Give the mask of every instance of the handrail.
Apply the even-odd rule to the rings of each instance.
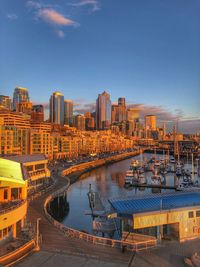
[[[44,211],[47,218],[53,225],[59,229],[64,232],[64,234],[70,237],[72,237],[80,239],[97,244],[114,247],[127,247],[127,249],[136,251],[149,248],[154,247],[158,244],[156,238],[152,237],[151,239],[147,240],[131,242],[126,241],[107,238],[103,237],[95,236],[94,235],[85,233],[78,230],[73,229],[66,226],[54,219],[48,212],[47,207],[49,202],[50,202],[56,197],[68,190],[68,189],[70,185],[70,181],[68,177],[64,177],[67,181],[67,185],[61,188],[49,195],[46,199],[44,203]],[[80,165],[73,166],[69,168],[66,170],[62,171],[62,176],[67,175],[75,171],[77,171],[77,167],[81,167],[81,170],[83,165],[85,168],[85,164],[78,164]],[[92,167],[94,163],[98,163],[93,161],[94,162],[88,162],[91,163],[86,165]],[[109,160],[115,160],[112,156],[111,159],[109,157]],[[105,163],[107,162],[104,158]],[[131,153],[126,153],[129,154]],[[101,163],[102,165],[102,160]]]
[[[36,244],[35,238],[34,238],[30,240],[21,246],[11,252],[8,253],[4,255],[0,256],[0,264],[4,265],[2,266],[9,264],[15,260],[16,260],[15,257],[16,257],[22,253],[23,252],[27,253],[32,251],[34,248]],[[27,251],[28,250],[30,251]]]

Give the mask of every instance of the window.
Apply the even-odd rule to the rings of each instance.
[[[196,217],[200,217],[200,210],[197,210],[196,213]]]
[[[188,216],[189,218],[193,218],[194,217],[194,213],[195,212],[192,211],[188,212]]]

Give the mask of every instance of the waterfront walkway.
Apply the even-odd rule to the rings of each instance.
[[[50,191],[41,197],[32,201],[29,206],[27,216],[28,221],[30,221],[32,225],[36,225],[37,218],[41,218],[40,225],[40,233],[42,236],[42,241],[41,250],[43,251],[50,252],[59,253],[63,254],[64,253],[76,256],[90,258],[90,257],[97,260],[101,259],[103,261],[109,261],[121,264],[128,263],[130,256],[130,252],[123,253],[117,249],[104,247],[105,246],[99,246],[86,242],[82,240],[75,239],[64,236],[62,232],[49,222],[45,216],[43,208],[45,199],[50,193],[55,191],[61,188],[66,184],[66,180],[61,177],[57,177],[57,182],[54,188]],[[39,265],[33,265],[36,266],[41,266]]]
[[[183,243],[185,244],[180,244],[177,242],[170,242],[152,250],[136,253],[135,257],[132,257],[133,253],[126,251],[123,254],[120,250],[108,247],[93,245],[95,244],[88,243],[82,240],[70,238],[66,236],[49,222],[45,216],[43,208],[44,202],[48,195],[66,185],[66,181],[63,177],[58,177],[58,180],[53,189],[41,197],[32,201],[29,206],[27,216],[29,221],[31,221],[32,225],[36,225],[37,218],[41,218],[40,225],[40,232],[42,235],[42,244],[40,252],[34,253],[26,258],[16,266],[20,267],[30,266],[28,267],[46,266],[50,267],[56,265],[60,267],[65,266],[76,267],[89,266],[122,267],[126,266],[133,267],[184,267],[184,257],[189,257],[196,252],[200,253],[200,239]],[[74,180],[76,175],[74,173],[71,178],[72,182]],[[131,259],[133,261],[128,265]]]

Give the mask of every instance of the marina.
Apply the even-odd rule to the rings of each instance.
[[[179,194],[176,190],[183,190],[178,186],[184,177],[178,177],[175,172],[168,172],[165,176],[165,184],[158,185],[154,185],[151,183],[153,172],[151,171],[147,171],[142,173],[147,182],[143,184],[133,184],[135,185],[126,187],[124,182],[125,180],[127,170],[129,170],[133,158],[131,159],[127,159],[117,163],[108,166],[104,166],[82,175],[77,182],[69,187],[68,196],[69,208],[71,205],[74,209],[69,209],[68,215],[64,218],[63,222],[66,226],[93,234],[93,218],[92,213],[97,216],[105,214],[105,210],[109,211],[111,207],[107,199],[117,199],[132,198],[146,196],[156,196],[156,194],[160,194],[173,192]],[[102,203],[95,206],[95,209],[91,210],[91,200],[89,201],[88,197],[89,187],[95,192],[95,196],[97,196],[97,203]],[[144,153],[143,157],[149,160],[152,158],[153,154]],[[194,175],[193,179],[199,183],[199,178],[195,172],[196,169],[194,167]],[[134,160],[140,161],[141,155],[134,157]],[[184,188],[184,191],[193,191],[191,187]],[[186,166],[192,172],[192,166],[188,163]],[[162,161],[162,155],[157,155],[157,159]],[[79,219],[77,222],[76,218],[79,214]],[[194,188],[198,191],[198,187]]]

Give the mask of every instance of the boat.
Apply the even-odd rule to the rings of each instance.
[[[134,174],[133,170],[130,170],[126,171],[125,181],[125,185],[133,185],[134,175]]]
[[[139,161],[137,160],[132,160],[131,162],[131,166],[130,167],[133,171],[137,171],[139,166]]]
[[[175,164],[176,162],[173,156],[171,159],[170,157],[170,163]]]
[[[172,166],[169,164],[167,164],[166,167],[166,171],[169,172],[172,170]]]
[[[138,178],[138,184],[146,184],[147,182],[146,177],[145,179],[144,175],[140,174]]]
[[[185,172],[186,177],[191,177],[191,172],[188,168]]]
[[[181,176],[182,174],[182,169],[181,168],[177,168],[176,170],[176,174],[177,176]]]
[[[156,160],[154,164],[155,167],[160,167],[161,163],[161,161],[157,160]]]
[[[156,179],[152,177],[151,181],[151,185],[161,185],[161,179],[157,179],[156,177]]]
[[[156,173],[151,177],[151,184],[154,185],[161,185],[161,176]]]

